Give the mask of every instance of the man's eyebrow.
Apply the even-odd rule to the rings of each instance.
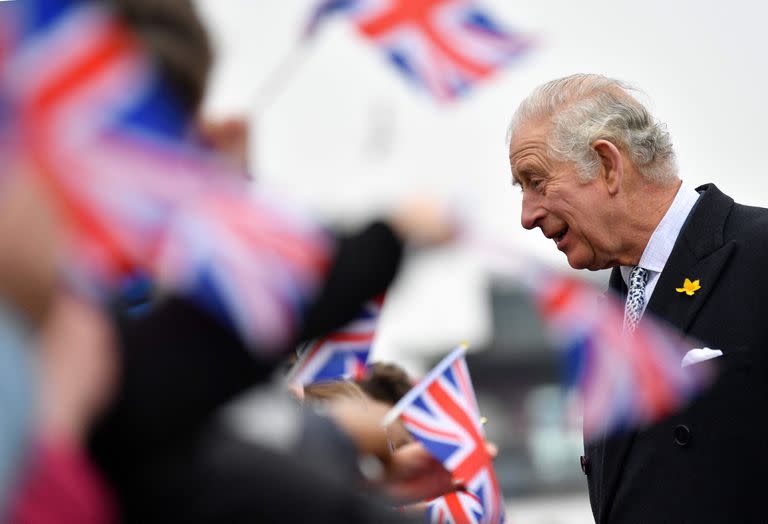
[[[512,174],[513,182],[522,185],[522,183],[530,179],[531,171],[527,166],[523,166],[520,170],[514,167],[513,166],[511,170]]]

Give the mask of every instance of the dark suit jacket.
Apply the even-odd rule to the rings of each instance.
[[[685,410],[642,431],[615,437],[586,446],[588,487],[593,512],[598,523],[727,523],[768,522],[768,416],[768,377],[766,359],[768,348],[768,210],[740,205],[710,184],[697,188],[701,195],[679,236],[648,305],[648,312],[666,321],[711,349],[720,349],[724,355],[714,361],[719,372],[716,383]],[[692,296],[675,292],[685,278],[700,279],[701,289]],[[612,272],[610,288],[626,295],[626,288],[617,267]]]

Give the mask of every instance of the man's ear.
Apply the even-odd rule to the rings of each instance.
[[[621,153],[615,145],[609,141],[602,139],[598,139],[592,144],[592,148],[596,151],[600,158],[602,167],[601,174],[608,190],[611,195],[617,194],[620,188],[624,171],[623,158]]]

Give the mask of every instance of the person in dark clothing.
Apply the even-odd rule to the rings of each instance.
[[[678,176],[673,145],[664,124],[656,120],[625,83],[596,74],[581,74],[550,81],[534,91],[519,107],[510,127],[510,161],[514,180],[523,189],[521,224],[528,229],[539,228],[566,255],[572,268],[594,270],[612,268],[609,286],[625,303],[623,330],[632,332],[643,314],[661,319],[701,347],[690,349],[678,364],[683,367],[712,364],[719,374],[715,384],[682,410],[645,427],[587,440],[581,462],[596,523],[604,524],[663,522],[686,523],[765,522],[761,498],[768,457],[768,426],[760,415],[768,403],[766,351],[764,268],[768,259],[768,209],[740,205],[712,184],[692,187]]]

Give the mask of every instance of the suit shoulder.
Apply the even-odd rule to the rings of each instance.
[[[724,236],[726,240],[744,240],[746,241],[759,240],[761,245],[765,243],[768,238],[768,209],[754,206],[748,206],[740,204],[734,204],[726,221],[724,232]]]

